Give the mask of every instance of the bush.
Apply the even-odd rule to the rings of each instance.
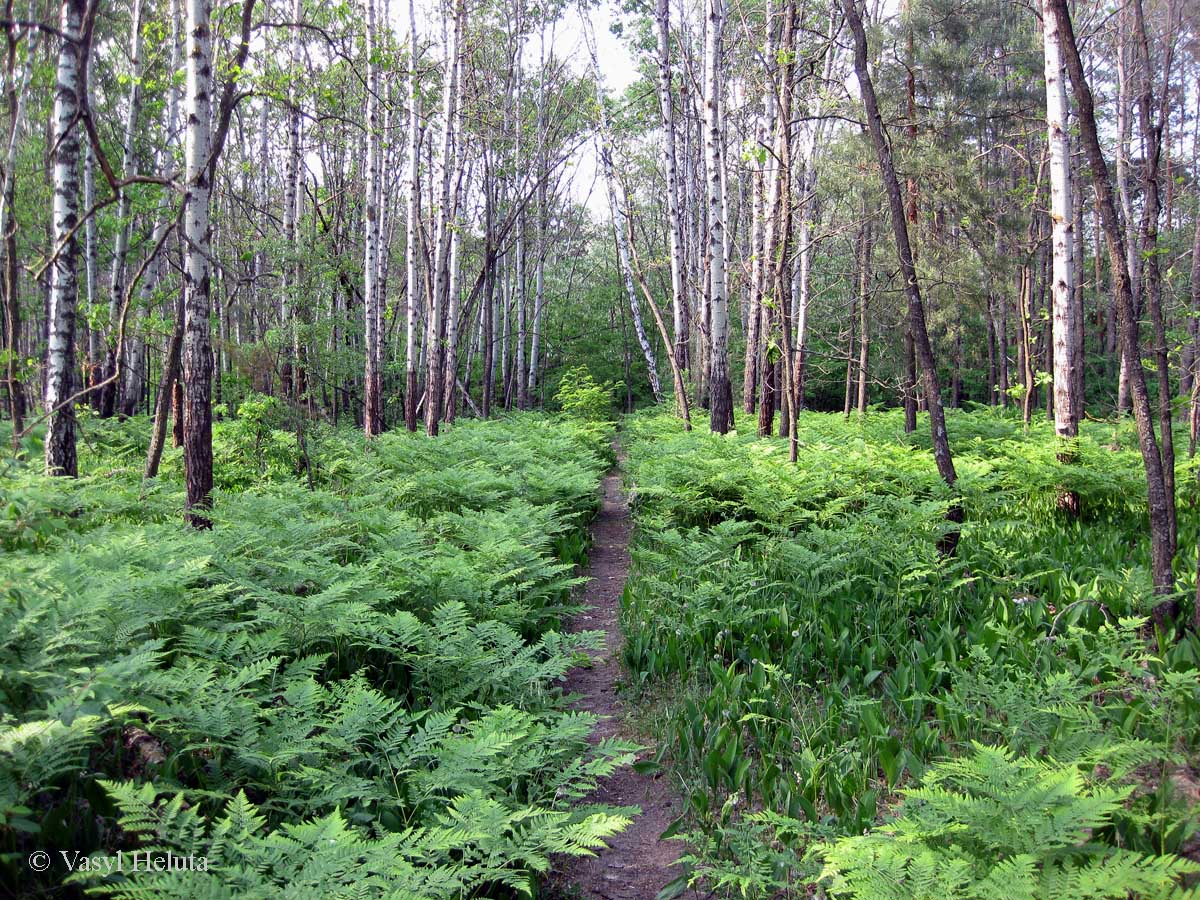
[[[613,382],[597,383],[585,366],[568,369],[563,373],[555,397],[565,415],[569,417],[591,422],[607,422],[613,420],[615,411],[613,397],[621,386]]]

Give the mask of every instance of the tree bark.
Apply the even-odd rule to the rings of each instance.
[[[146,479],[157,477],[165,441],[168,419],[170,419],[174,396],[180,373],[180,360],[184,329],[184,313],[181,294],[176,315],[176,321],[168,342],[156,404],[150,442],[143,474]]]
[[[381,176],[381,136],[379,130],[379,75],[375,52],[378,41],[378,30],[375,0],[366,0],[366,137],[365,189],[364,286],[363,296],[364,316],[364,431],[368,439],[383,432],[382,364],[382,337],[380,333],[377,281],[379,276],[378,261],[380,231],[379,227],[378,188]]]
[[[673,100],[671,92],[670,31],[670,11],[669,0],[657,0],[656,9],[660,111],[663,129],[662,152],[667,184],[668,224],[670,246],[673,328],[675,348],[674,358],[679,368],[685,371],[690,367],[689,352],[689,309],[685,293],[684,280],[685,268],[682,225],[680,207],[679,175],[676,156],[676,133]],[[681,414],[687,407],[686,398],[676,398]]]
[[[1177,533],[1174,472],[1175,461],[1168,339],[1162,307],[1162,282],[1160,265],[1159,224],[1162,210],[1160,176],[1164,124],[1168,116],[1169,84],[1164,84],[1161,101],[1156,104],[1148,38],[1141,0],[1130,0],[1129,7],[1134,16],[1135,44],[1139,53],[1140,87],[1137,100],[1143,151],[1142,180],[1143,201],[1140,256],[1145,260],[1143,274],[1143,297],[1149,310],[1153,337],[1153,351],[1158,379],[1159,448],[1165,493],[1171,556],[1175,554]],[[1166,44],[1165,71],[1169,74],[1175,41],[1172,34]],[[1167,3],[1168,29],[1173,30],[1175,22],[1173,3]],[[1155,116],[1155,105],[1159,106],[1159,116]]]
[[[871,295],[870,285],[871,277],[871,261],[873,246],[872,224],[869,219],[864,226],[860,268],[859,303],[859,345],[857,411],[861,415],[866,413],[869,396],[868,380],[869,376],[869,353],[870,341],[868,313]]]
[[[866,37],[855,0],[841,0],[854,40],[855,68],[863,99],[870,131],[877,155],[884,190],[888,197],[894,236],[908,304],[909,326],[917,356],[921,365],[931,428],[932,450],[939,473],[948,486],[953,488],[957,477],[949,445],[936,364],[926,325],[925,315],[908,233],[904,204],[869,72]],[[947,520],[953,526],[939,544],[944,553],[953,553],[959,536],[958,526],[963,520],[962,507],[956,498],[948,509]]]
[[[433,297],[427,317],[426,340],[426,392],[425,425],[428,436],[437,436],[442,413],[442,389],[445,367],[446,306],[448,302],[451,261],[450,256],[453,222],[451,216],[452,189],[457,169],[455,138],[459,88],[458,74],[465,16],[463,0],[457,0],[453,10],[454,18],[445,66],[442,112],[444,120],[442,137],[441,160],[442,169],[438,200]]]
[[[210,331],[211,298],[210,205],[212,182],[212,85],[211,0],[187,0],[185,193],[183,217],[185,256],[183,275],[185,288],[185,321],[182,354],[184,400],[183,417],[186,494],[185,516],[191,525],[200,528],[212,527],[207,512],[212,506],[213,465],[211,392],[213,365]]]
[[[594,40],[589,23],[585,23],[585,37],[591,57],[593,71],[598,91],[598,110],[600,129],[600,159],[606,185],[619,264],[636,336],[646,364],[651,389],[656,402],[662,402],[663,396],[654,352],[645,330],[634,286],[630,245],[623,223],[627,216],[623,186],[619,182],[614,168],[612,135],[604,100],[603,80]]]
[[[1077,457],[1074,442],[1078,436],[1081,405],[1078,393],[1080,360],[1077,354],[1081,324],[1078,320],[1076,305],[1075,226],[1075,206],[1070,168],[1070,140],[1067,125],[1068,104],[1057,22],[1051,11],[1043,4],[1042,16],[1045,78],[1047,98],[1047,132],[1051,197],[1052,245],[1053,422],[1059,439],[1058,460],[1065,464],[1073,463]],[[1079,516],[1080,500],[1077,492],[1061,490],[1058,497],[1058,507],[1073,516]]]
[[[104,378],[112,380],[101,390],[100,413],[103,417],[113,416],[120,401],[120,381],[114,378],[118,367],[117,355],[127,352],[125,347],[116,347],[117,323],[125,293],[127,256],[132,228],[131,213],[131,200],[128,190],[119,191],[117,210],[117,231],[114,242],[109,298],[109,321]],[[125,178],[138,174],[135,147],[141,103],[141,67],[142,37],[141,28],[142,0],[133,0],[131,14],[130,59],[131,71],[122,149],[122,171]]]
[[[710,356],[709,365],[710,424],[712,431],[723,434],[728,432],[733,424],[732,394],[729,373],[728,346],[728,302],[725,266],[725,211],[723,134],[721,119],[721,102],[724,83],[722,56],[722,40],[725,16],[725,0],[707,0],[708,24],[705,36],[705,146],[708,212],[708,235],[710,310],[709,335]]]
[[[60,30],[63,36],[58,53],[53,125],[54,145],[53,249],[54,257],[50,272],[50,287],[44,405],[48,420],[45,441],[45,464],[47,475],[78,475],[76,448],[74,404],[67,402],[73,389],[78,247],[75,231],[78,224],[79,150],[80,63],[83,56],[81,29],[85,6],[84,0],[63,0],[60,12]]]
[[[1092,92],[1086,79],[1076,44],[1066,0],[1046,0],[1050,12],[1055,16],[1067,70],[1070,76],[1076,101],[1081,139],[1088,158],[1108,248],[1116,298],[1119,341],[1128,372],[1128,383],[1147,483],[1149,520],[1151,533],[1151,565],[1155,591],[1162,596],[1174,591],[1173,560],[1174,537],[1171,533],[1163,467],[1151,415],[1150,402],[1140,358],[1140,343],[1126,247],[1109,178],[1107,164],[1098,139]]]
[[[415,432],[417,425],[417,354],[418,266],[417,232],[420,191],[420,102],[417,61],[418,57],[418,35],[414,0],[409,0],[409,71],[408,163],[409,167],[406,232],[406,294],[405,421],[408,432]]]

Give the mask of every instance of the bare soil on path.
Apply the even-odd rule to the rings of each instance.
[[[610,840],[610,846],[593,857],[561,858],[548,883],[550,897],[565,900],[654,900],[656,893],[682,873],[676,862],[684,847],[680,841],[660,841],[659,836],[679,814],[679,804],[666,775],[643,775],[626,766],[601,782],[598,788],[585,802],[640,807],[642,812],[625,831]],[[602,650],[591,653],[592,666],[576,668],[566,677],[565,692],[580,695],[573,707],[601,716],[590,738],[595,741],[616,737],[646,744],[642,737],[631,732],[617,687],[622,674],[621,661],[622,636],[619,622],[620,602],[630,567],[629,541],[631,528],[627,500],[622,491],[620,475],[615,469],[604,478],[602,506],[592,526],[592,544],[583,599],[585,609],[572,620],[572,631],[597,630],[607,633]],[[709,896],[689,890],[679,895],[682,900],[697,900]]]

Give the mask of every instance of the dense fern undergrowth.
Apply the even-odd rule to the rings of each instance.
[[[217,426],[215,528],[198,534],[181,524],[181,460],[169,453],[160,479],[143,484],[139,475],[149,428],[144,420],[83,422],[81,479],[46,479],[10,462],[0,482],[0,878],[17,894],[89,892],[118,897],[509,897],[533,891],[552,853],[584,853],[624,827],[632,811],[575,805],[600,776],[632,760],[632,747],[614,740],[588,745],[592,717],[566,709],[557,681],[598,636],[563,633],[602,473],[611,462],[610,430],[532,414],[456,427],[436,440],[392,432],[367,445],[356,432],[311,427],[299,436],[279,427],[276,401],[258,400]],[[84,872],[75,856],[72,874],[61,850],[101,856],[148,850],[206,859],[207,872]],[[29,865],[33,850],[49,851],[50,869],[39,875]]]
[[[684,784],[687,812],[672,830],[688,839],[691,877],[727,896],[930,900],[1196,897],[1196,750],[1200,727],[1197,635],[1152,634],[1144,487],[1131,427],[1086,423],[1077,465],[1063,471],[1050,428],[982,410],[952,413],[949,423],[967,518],[955,557],[938,556],[949,496],[920,433],[905,436],[899,412],[873,412],[864,419],[803,414],[799,466],[790,466],[784,441],[754,438],[754,422],[739,420],[737,435],[686,434],[662,412],[627,419],[628,473],[636,524],[634,569],[622,603],[626,663],[666,765]],[[1194,473],[1179,466],[1181,547],[1195,546],[1197,522]],[[1060,486],[1080,492],[1084,518],[1070,522],[1055,510]],[[1195,581],[1181,552],[1180,581],[1189,592]]]

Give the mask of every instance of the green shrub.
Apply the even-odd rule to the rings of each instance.
[[[584,365],[565,370],[562,375],[555,398],[566,416],[592,422],[603,422],[612,421],[614,417],[613,397],[621,386],[613,382],[598,383]]]

